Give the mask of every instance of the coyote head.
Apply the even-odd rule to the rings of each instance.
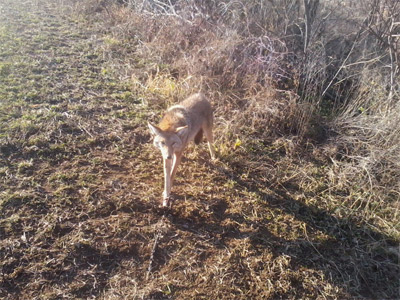
[[[184,147],[182,140],[183,135],[187,133],[187,126],[177,128],[175,131],[165,131],[156,126],[149,123],[148,124],[150,131],[154,138],[154,146],[158,148],[161,152],[164,160],[168,160],[172,159],[173,155],[176,151],[182,151]]]

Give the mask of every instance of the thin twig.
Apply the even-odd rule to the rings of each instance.
[[[146,280],[148,280],[149,277],[151,272],[152,272],[154,259],[154,255],[157,248],[159,239],[161,236],[161,230],[164,226],[165,222],[165,214],[163,214],[162,218],[160,221],[160,225],[156,231],[153,245],[151,253],[148,267],[146,276]]]

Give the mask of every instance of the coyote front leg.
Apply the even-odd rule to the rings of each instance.
[[[178,165],[180,164],[182,155],[182,152],[178,152],[174,153],[173,161],[170,159],[165,159],[164,162],[164,174],[165,182],[163,196],[163,206],[165,207],[169,205],[170,195],[171,189]]]
[[[165,159],[163,160],[164,164],[164,183],[163,202],[163,207],[168,206],[171,189],[171,184],[172,184],[171,180],[172,160],[170,159]]]

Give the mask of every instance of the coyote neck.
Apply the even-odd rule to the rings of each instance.
[[[164,131],[173,132],[175,132],[177,128],[182,127],[188,125],[188,123],[186,117],[186,112],[184,108],[185,107],[178,106],[174,106],[176,107],[172,107],[167,111],[162,119],[159,124],[159,128]]]

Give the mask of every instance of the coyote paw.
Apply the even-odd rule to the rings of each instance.
[[[171,205],[171,198],[169,197],[163,197],[163,205],[161,206],[166,207],[170,207]]]

